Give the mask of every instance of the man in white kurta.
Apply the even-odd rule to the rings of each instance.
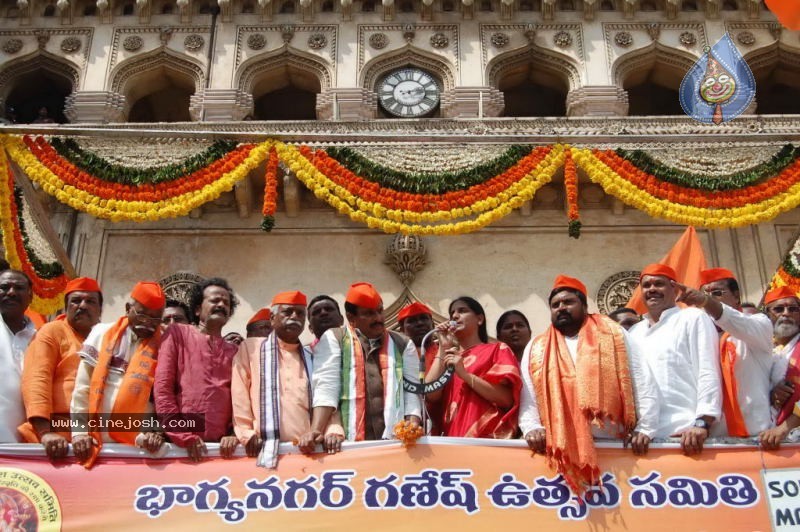
[[[630,329],[629,334],[641,347],[644,359],[650,367],[658,388],[660,399],[659,423],[654,437],[662,438],[680,435],[683,453],[696,454],[701,452],[713,422],[720,417],[722,401],[717,332],[711,319],[704,311],[692,307],[681,309],[675,305],[678,293],[676,275],[672,268],[659,264],[651,264],[642,271],[640,283],[648,312],[643,320]]]
[[[769,291],[764,298],[764,304],[767,315],[773,324],[774,356],[771,377],[771,401],[773,417],[776,425],[781,425],[791,414],[795,404],[800,398],[800,347],[797,343],[800,339],[800,300],[795,292],[787,286],[782,286]]]
[[[722,268],[713,268],[701,271],[701,290],[679,285],[683,292],[677,300],[704,310],[714,321],[719,331],[722,392],[722,417],[711,427],[711,436],[717,437],[724,436],[746,437],[758,434],[772,425],[769,401],[770,385],[770,374],[773,366],[772,343],[772,323],[765,314],[748,315],[741,312],[739,286],[732,271]]]
[[[17,429],[26,419],[21,390],[21,379],[24,354],[36,331],[34,324],[24,314],[33,299],[31,280],[23,273],[15,270],[5,270],[0,273],[0,365],[3,369],[0,373],[0,443],[14,443],[20,441]]]
[[[656,431],[659,413],[657,388],[649,369],[641,360],[641,352],[629,338],[626,331],[620,326],[619,333],[623,336],[627,355],[636,408],[637,422],[630,437],[633,438],[637,432],[642,436],[635,437],[633,449],[636,454],[643,454],[647,452],[648,446]],[[566,346],[573,363],[578,364],[578,342],[580,330],[590,325],[586,304],[578,305],[573,304],[574,309],[567,307],[574,315],[571,320],[566,323],[555,304],[559,294],[563,292],[571,292],[582,302],[586,301],[585,286],[573,279],[564,277],[565,281],[559,284],[559,276],[549,298],[552,326],[562,332]],[[526,346],[520,366],[523,380],[523,386],[520,399],[519,426],[527,442],[534,442],[536,432],[545,430],[540,417],[538,404],[530,369],[532,341]],[[619,430],[609,422],[602,426],[592,423],[591,428],[592,436],[596,439],[617,439]],[[562,298],[566,305],[572,300]]]
[[[312,384],[314,410],[311,431],[306,437],[322,443],[322,434],[332,413],[339,408],[347,440],[392,439],[396,422],[405,419],[418,424],[421,412],[420,396],[402,390],[402,378],[415,382],[419,379],[419,361],[415,346],[409,339],[398,333],[385,331],[382,300],[370,283],[358,283],[351,286],[346,296],[345,307],[348,326],[330,329],[324,333],[314,349],[314,366]],[[348,390],[347,396],[353,398],[350,402],[343,399],[343,388]],[[362,352],[364,358],[353,356],[357,349]],[[351,378],[344,382],[345,368]],[[397,371],[402,365],[402,372]]]

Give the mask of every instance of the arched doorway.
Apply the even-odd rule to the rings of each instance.
[[[670,50],[654,48],[623,59],[614,71],[617,84],[627,91],[629,108],[628,116],[684,115],[679,99],[679,87],[685,74],[697,60]]]
[[[72,81],[64,76],[44,68],[40,68],[19,76],[11,82],[11,88],[5,100],[6,115],[10,114],[13,109],[16,123],[52,122],[63,123],[68,121],[64,115],[65,99],[73,91]]]
[[[504,73],[498,84],[498,89],[503,93],[505,105],[503,116],[510,117],[529,117],[566,116],[566,102],[568,87],[565,80],[547,72],[537,71],[532,63],[520,65]]]
[[[190,99],[195,91],[194,80],[186,74],[172,70],[164,66],[157,68],[144,73],[131,81],[132,86],[126,97],[131,103],[128,122],[174,122],[191,121],[189,109]]]
[[[317,119],[316,106],[316,99],[321,90],[319,79],[312,73],[298,69],[288,65],[284,65],[262,73],[255,82],[252,91],[254,102],[254,109],[253,118],[257,120],[313,120]]]

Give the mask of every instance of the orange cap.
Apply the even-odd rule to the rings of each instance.
[[[376,309],[380,308],[382,304],[382,299],[371,283],[362,282],[351,285],[346,295],[345,301],[360,307],[371,309]]]
[[[398,315],[398,321],[402,321],[406,318],[422,314],[427,314],[432,316],[432,311],[425,305],[419,302],[415,302],[408,305],[401,310]]]
[[[166,303],[166,298],[160,285],[155,282],[139,282],[134,287],[131,293],[131,297],[146,308],[153,310],[160,310],[164,308]]]
[[[75,291],[96,292],[102,292],[99,285],[95,279],[87,277],[81,277],[70,280],[67,284],[64,291],[65,295]]]
[[[587,296],[587,290],[584,284],[578,279],[563,275],[558,275],[555,280],[551,292],[557,289],[562,288],[568,288],[576,290],[580,292],[585,296]]]
[[[657,263],[653,263],[645,267],[642,271],[640,275],[640,281],[646,275],[662,276],[666,277],[671,280],[677,282],[677,275],[674,269],[669,266],[662,264]]]
[[[298,305],[307,306],[307,299],[306,295],[299,291],[287,291],[276,294],[273,298],[272,305],[286,304],[287,305]]]
[[[253,323],[259,321],[269,321],[271,318],[271,310],[268,308],[261,308],[247,323],[248,326]]]
[[[777,300],[787,298],[794,298],[799,300],[797,293],[787,286],[784,285],[778,288],[771,290],[767,292],[764,298],[764,304],[766,305]]]
[[[707,284],[721,280],[728,279],[735,279],[735,275],[729,270],[725,268],[713,268],[709,269],[703,270],[700,273],[700,285],[701,287]]]

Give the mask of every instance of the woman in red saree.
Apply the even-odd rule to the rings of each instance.
[[[447,366],[452,366],[456,373],[442,389],[427,396],[430,401],[440,401],[444,417],[441,424],[442,436],[508,439],[515,436],[517,429],[517,417],[522,383],[519,364],[511,349],[503,343],[488,343],[485,311],[475,299],[464,296],[456,299],[450,304],[449,311],[451,322],[439,325],[440,349],[426,377],[427,382],[435,380],[442,374]]]

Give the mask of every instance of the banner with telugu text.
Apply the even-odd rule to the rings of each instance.
[[[449,530],[521,528],[593,530],[604,529],[649,530],[777,530],[800,525],[800,445],[768,453],[746,446],[707,448],[699,458],[684,457],[677,448],[653,448],[646,458],[636,458],[630,451],[614,448],[599,448],[604,484],[587,492],[582,501],[572,495],[560,478],[547,467],[544,459],[519,446],[484,446],[479,439],[452,444],[436,438],[407,450],[397,444],[350,449],[336,455],[281,455],[276,471],[257,468],[253,459],[238,457],[228,460],[213,457],[197,465],[181,458],[152,459],[103,457],[91,472],[71,460],[55,466],[41,458],[13,456],[0,450],[0,521],[1,529],[38,530],[125,530],[134,529],[197,530],[269,526],[271,530],[305,529],[402,529],[445,526]]]

